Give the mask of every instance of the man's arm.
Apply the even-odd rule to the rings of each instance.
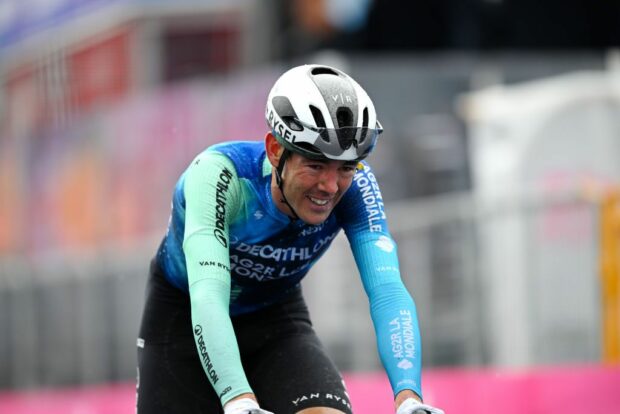
[[[372,319],[375,327],[379,353],[389,378],[395,397],[395,410],[397,414],[417,414],[422,413],[443,414],[443,411],[422,403],[421,382],[421,339],[415,306],[413,300],[400,279],[394,272],[398,267],[396,262],[389,266],[382,262],[381,255],[373,259],[373,254],[368,242],[364,242],[361,247],[354,242],[354,255],[358,263],[364,286],[369,298]],[[383,246],[383,251],[388,245],[388,234],[379,237],[373,245],[379,244]]]
[[[422,345],[414,301],[401,280],[396,245],[389,232],[380,189],[377,181],[369,165],[363,162],[364,168],[356,173],[352,185],[343,198],[337,211],[338,219],[344,229],[350,244],[370,305],[370,311],[376,333],[379,355],[387,373],[395,396],[403,390],[411,390],[421,397],[420,375],[422,367]]]
[[[231,400],[248,394],[253,395],[242,366],[238,346],[229,313],[230,287],[230,263],[228,245],[228,222],[237,207],[239,190],[235,171],[231,162],[222,155],[213,153],[202,153],[192,164],[186,173],[184,187],[186,206],[185,233],[183,247],[186,259],[191,305],[193,331],[199,357],[207,376],[224,406]]]
[[[364,168],[356,173],[353,184],[342,200],[343,205],[337,213],[349,240],[364,287],[369,299],[371,315],[375,329],[380,357],[388,375],[395,397],[403,390],[409,390],[421,397],[421,342],[416,311],[414,302],[401,280],[396,245],[389,232],[381,193],[376,179],[369,166],[364,162]]]
[[[369,298],[371,315],[374,324],[380,358],[388,376],[395,396],[405,390],[410,390],[422,398],[421,381],[422,355],[421,337],[415,305],[411,297],[400,280],[390,283],[374,284],[367,276],[363,276],[364,285]],[[367,272],[360,270],[361,275]]]
[[[421,339],[414,301],[401,280],[396,245],[389,232],[381,194],[377,181],[369,166],[365,162],[363,170],[357,172],[352,186],[343,199],[343,206],[337,213],[349,240],[370,304],[370,310],[375,330],[380,357],[388,375],[395,397],[395,409],[398,414],[416,414],[420,413],[443,414],[443,411],[421,402],[421,365],[422,359]]]

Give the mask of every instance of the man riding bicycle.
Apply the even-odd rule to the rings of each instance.
[[[266,119],[270,129],[263,142],[227,142],[209,147],[195,158],[177,182],[172,199],[172,210],[167,232],[151,264],[146,301],[138,342],[138,414],[170,413],[281,414],[351,414],[351,406],[344,382],[313,330],[299,283],[342,228],[350,243],[369,302],[380,356],[395,395],[395,408],[398,414],[444,412],[421,402],[421,342],[414,302],[401,281],[395,243],[388,230],[380,189],[370,166],[363,160],[371,153],[382,130],[372,101],[358,83],[341,71],[327,66],[305,65],[288,70],[274,84],[266,104]],[[392,345],[395,337],[403,343],[399,348]]]

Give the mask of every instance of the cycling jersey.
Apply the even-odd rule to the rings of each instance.
[[[355,173],[352,184],[326,221],[318,225],[310,225],[298,220],[292,220],[278,209],[271,196],[271,167],[262,142],[230,142],[212,146],[197,156],[180,178],[174,190],[171,215],[167,233],[158,251],[157,260],[167,280],[178,289],[189,293],[195,338],[203,367],[223,405],[231,398],[244,392],[252,392],[243,372],[233,331],[229,317],[256,311],[277,302],[298,287],[301,280],[326,250],[342,228],[350,243],[369,302],[380,355],[395,394],[404,389],[411,389],[420,395],[421,343],[415,306],[400,277],[396,245],[389,233],[378,183],[368,163]]]

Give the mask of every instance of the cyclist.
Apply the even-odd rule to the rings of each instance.
[[[265,114],[270,130],[263,142],[230,142],[214,145],[198,155],[179,179],[173,193],[172,210],[167,232],[151,264],[145,307],[138,342],[138,414],[162,413],[289,414],[351,413],[350,400],[339,372],[327,356],[312,327],[299,283],[342,228],[350,243],[370,305],[380,356],[392,385],[397,414],[444,412],[421,402],[421,342],[414,302],[401,281],[395,244],[388,231],[380,190],[369,165],[363,160],[372,151],[382,130],[373,104],[365,91],[348,75],[332,67],[306,64],[289,70],[276,81],[268,97]]]

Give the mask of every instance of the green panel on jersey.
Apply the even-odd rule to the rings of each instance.
[[[195,159],[186,176],[184,189],[186,202],[186,223],[183,249],[185,253],[192,312],[192,321],[196,343],[203,368],[223,404],[235,396],[252,391],[243,370],[236,340],[229,314],[230,288],[230,264],[228,242],[229,218],[238,207],[240,187],[233,164],[225,156],[212,152],[205,152]]]

